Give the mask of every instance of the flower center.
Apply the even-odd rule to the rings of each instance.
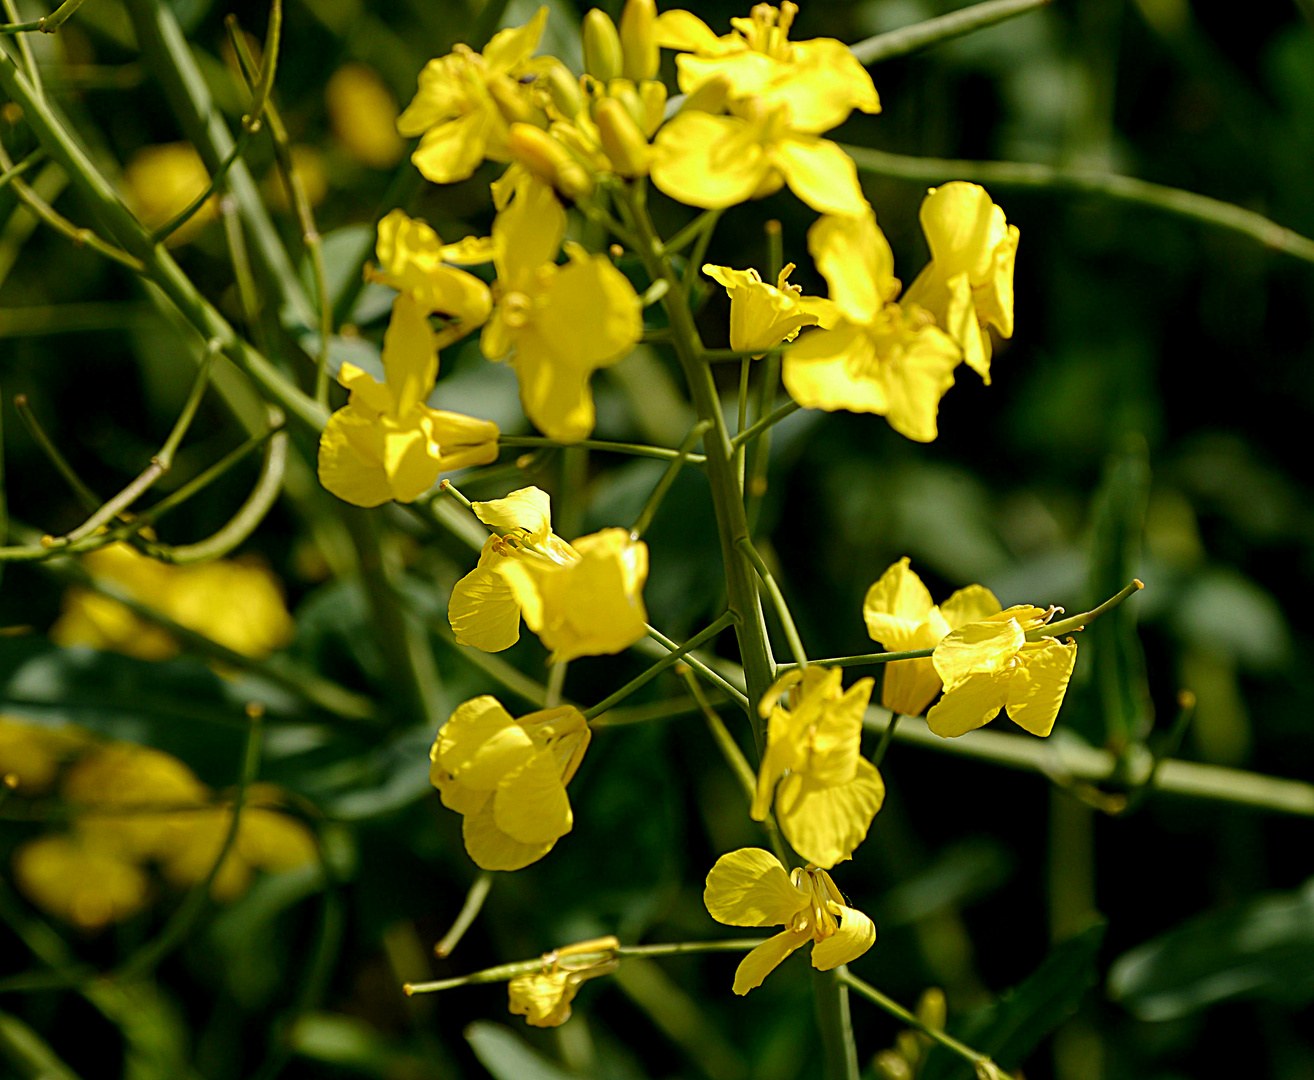
[[[526,293],[518,291],[513,291],[506,294],[501,300],[501,311],[503,320],[507,326],[513,329],[521,329],[529,320],[533,306],[532,301]]]

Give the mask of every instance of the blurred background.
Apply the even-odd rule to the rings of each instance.
[[[426,775],[435,719],[496,683],[436,632],[432,696],[423,710],[399,692],[358,565],[360,530],[379,531],[417,618],[440,630],[450,584],[474,564],[468,536],[434,535],[398,507],[348,514],[314,481],[314,444],[295,433],[283,498],[237,558],[266,585],[272,572],[296,623],[258,647],[327,676],[378,707],[371,720],[335,717],[249,671],[216,670],[195,654],[153,659],[51,629],[78,609],[67,572],[9,563],[0,584],[0,706],[13,723],[79,728],[167,752],[208,789],[229,791],[239,775],[246,701],[268,708],[261,773],[316,854],[258,866],[145,972],[98,984],[86,974],[133,963],[187,903],[186,876],[153,875],[123,918],[43,910],[12,885],[15,852],[66,827],[56,789],[11,795],[1,812],[0,1040],[17,1075],[45,1075],[13,1046],[34,1031],[78,1077],[387,1077],[793,1078],[821,1075],[806,962],[798,956],[743,1002],[730,995],[731,955],[630,963],[585,987],[569,1024],[541,1033],[508,1016],[501,984],[406,999],[401,982],[459,974],[607,932],[629,942],[725,937],[701,906],[702,877],[720,852],[761,840],[697,715],[601,730],[571,790],[577,825],[542,863],[496,879],[483,913],[449,960],[431,957],[476,875]],[[1300,613],[1314,602],[1311,318],[1314,266],[1198,222],[1092,196],[989,185],[1020,235],[1015,338],[998,345],[989,388],[964,368],[941,406],[939,440],[917,446],[871,416],[801,412],[777,429],[760,527],[813,656],[870,652],[860,613],[864,590],[905,553],[937,598],[979,581],[1002,599],[1086,609],[1138,575],[1148,589],[1087,633],[1056,737],[1125,752],[1162,744],[1188,688],[1198,703],[1178,754],[1193,761],[1306,780],[1314,767],[1314,673]],[[863,848],[835,876],[881,932],[854,972],[905,1003],[942,987],[953,1028],[1031,1077],[1314,1076],[1314,897],[1309,820],[1206,799],[1155,795],[1120,815],[1116,781],[1099,791],[895,741],[883,768],[890,795]],[[1314,28],[1292,2],[1196,6],[1184,0],[1059,0],[1049,8],[871,70],[885,110],[839,128],[837,141],[924,157],[1027,161],[1128,174],[1228,200],[1314,235]],[[69,530],[86,514],[12,409],[20,393],[90,489],[107,498],[147,465],[186,399],[198,347],[134,275],[41,226],[8,188],[0,188],[0,365],[6,497],[12,521],[45,534]],[[424,62],[477,32],[488,12],[445,0],[288,0],[276,95],[318,223],[343,328],[332,355],[375,366],[390,293],[355,285],[381,210],[403,204],[450,240],[488,230],[490,166],[450,189],[421,185],[390,125]],[[133,24],[119,0],[91,0],[55,35],[28,35],[50,96],[147,224],[166,221],[196,188],[184,127],[136,49]],[[719,610],[720,570],[706,485],[687,468],[651,528],[650,621],[672,637],[688,636]],[[463,489],[481,499],[533,482],[551,491],[561,536],[632,520],[662,466],[602,453],[539,451]],[[217,207],[176,238],[175,255],[200,289],[274,357],[304,375],[315,332],[257,268],[254,293],[242,297]],[[692,422],[675,365],[658,348],[646,348],[595,378],[600,437],[677,445]],[[708,250],[708,262],[765,268],[764,220],[776,217],[805,293],[825,291],[805,249],[811,213],[786,192],[726,213]],[[224,16],[263,36],[262,3],[169,2],[216,104],[234,128],[247,98],[233,72]],[[443,353],[437,401],[527,435],[510,370],[484,362],[471,338]],[[806,3],[791,36],[860,39],[945,12],[938,0]],[[863,182],[907,284],[928,258],[916,215],[926,184],[865,174]],[[257,477],[258,454],[160,522],[160,538],[180,544],[206,537],[231,517]],[[161,493],[175,489],[246,437],[216,395],[208,395]],[[300,233],[266,139],[255,138],[246,159],[296,271],[311,289]],[[573,663],[564,693],[588,704],[642,668],[635,656]],[[543,46],[579,71],[578,7],[554,0]],[[897,1024],[855,1000],[855,1028],[863,1067],[896,1041]],[[88,219],[57,166],[38,164],[25,179],[73,222]],[[0,105],[0,139],[15,160],[34,146],[19,112]],[[699,319],[709,345],[725,345],[727,302],[709,290]],[[532,639],[501,658],[541,683],[545,653]],[[717,1],[693,7],[719,34],[744,9]],[[668,235],[692,214],[653,195],[658,224]],[[948,1078],[961,1063],[928,1055],[918,1075]],[[537,5],[514,0],[503,25],[526,21]],[[668,676],[639,701],[683,694]],[[64,964],[52,988],[22,980]]]

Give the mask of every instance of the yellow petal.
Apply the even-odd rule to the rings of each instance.
[[[715,51],[720,48],[720,40],[700,18],[685,10],[672,9],[661,13],[656,20],[656,34],[659,45],[665,48],[703,53]]]
[[[886,238],[877,225],[874,213],[869,211],[857,219],[842,217],[822,217],[808,231],[808,247],[818,269],[829,285],[830,297],[852,321],[860,323],[872,320],[887,301],[898,295],[900,284],[894,273],[893,253]]]
[[[872,820],[883,803],[885,792],[884,784],[876,768],[864,758],[858,757],[854,777],[848,783],[831,785],[819,783],[803,773],[792,773],[781,782],[777,791],[776,814],[781,830],[790,844],[802,857],[819,866],[827,868],[847,859],[866,836]]]
[[[431,754],[430,782],[439,791],[440,800],[445,807],[464,815],[474,814],[482,810],[492,797],[493,793],[486,790],[477,790],[465,787],[454,779]]]
[[[530,57],[539,44],[548,17],[548,6],[542,5],[530,21],[522,26],[503,30],[494,35],[483,50],[482,55],[491,70],[498,73],[507,72]]]
[[[844,783],[852,779],[858,763],[863,716],[869,703],[874,681],[871,677],[858,680],[836,700],[829,701],[823,706],[820,717],[812,724],[810,733],[812,752],[807,768],[809,775],[818,782],[824,784]]]
[[[622,359],[637,342],[642,333],[642,319],[639,298],[627,278],[604,255],[574,258],[554,277],[547,290],[537,320],[541,333],[551,344],[559,363],[600,366]]]
[[[972,183],[956,181],[930,189],[920,208],[920,218],[933,259],[946,279],[966,272],[974,284],[985,281],[993,267],[993,253],[998,245],[1007,241],[1008,231],[1002,209],[995,205],[984,188]]]
[[[481,811],[464,817],[462,833],[467,852],[475,863],[482,869],[494,871],[511,871],[520,869],[540,859],[552,849],[553,843],[533,844],[521,843],[500,830],[495,824],[491,800]]]
[[[891,427],[906,437],[921,442],[932,442],[938,436],[937,417],[939,401],[954,382],[953,372],[961,355],[954,342],[937,327],[927,326],[910,333],[905,323],[905,329],[898,334],[897,343],[885,355],[884,383],[889,405],[886,415]]]
[[[446,184],[468,179],[484,159],[489,137],[489,129],[496,121],[487,109],[478,109],[442,122],[426,130],[411,158],[412,162],[425,178],[434,183]]]
[[[654,154],[650,172],[653,183],[665,194],[688,205],[704,208],[726,208],[745,201],[754,195],[774,169],[763,145],[750,136],[747,123],[738,117],[718,116],[691,110],[678,114],[660,129],[653,144]]]
[[[341,384],[350,391],[349,405],[363,416],[371,416],[384,413],[391,414],[395,412],[395,403],[392,392],[386,383],[380,383],[372,375],[345,361],[339,370],[338,379]]]
[[[986,620],[967,624],[951,632],[936,646],[933,658],[937,671],[946,685],[950,686],[969,675],[980,673],[992,674],[1006,669],[1025,641],[1024,633],[1016,618],[1001,620]]]
[[[997,716],[1007,700],[1009,689],[1009,675],[1005,674],[971,674],[958,682],[947,686],[944,696],[927,714],[927,724],[932,732],[942,737],[956,737],[982,726]]]
[[[566,225],[566,213],[552,188],[523,172],[516,181],[514,198],[495,218],[492,230],[498,276],[505,290],[529,287],[525,279],[544,264],[553,262],[557,257]]]
[[[397,120],[397,132],[405,137],[420,136],[432,127],[466,110],[468,93],[466,75],[470,66],[466,58],[453,54],[430,60],[420,72],[416,95]]]
[[[444,410],[436,410],[424,408],[424,419],[431,441],[439,447],[438,466],[440,473],[490,463],[498,457],[500,431],[495,423]]]
[[[839,917],[840,924],[836,932],[816,943],[812,951],[811,960],[813,968],[826,971],[851,962],[866,953],[876,941],[876,930],[872,920],[862,912],[843,905],[833,903],[829,905],[831,913]]]
[[[543,539],[551,532],[550,495],[533,485],[512,492],[502,499],[486,501],[477,501],[472,504],[474,512],[480,521],[492,528],[507,531],[522,530],[536,541]],[[487,541],[484,550],[489,550]]]
[[[394,209],[379,223],[376,253],[380,263],[380,272],[373,276],[380,282],[407,294],[427,313],[440,313],[459,320],[471,329],[483,323],[491,311],[491,294],[486,284],[472,274],[446,265],[454,252],[470,245],[486,245],[490,242],[469,238],[460,245],[443,245],[438,235],[424,222],[411,218],[399,209]]]
[[[520,605],[506,577],[496,568],[481,558],[481,564],[457,582],[452,591],[448,611],[449,623],[458,642],[487,652],[498,652],[508,648],[519,639]],[[489,551],[489,542],[485,543],[485,552]]]
[[[571,1014],[571,1004],[581,982],[572,971],[550,971],[518,976],[508,982],[509,1010],[512,1014],[523,1015],[528,1025],[540,1027],[555,1027],[565,1022]]]
[[[520,767],[502,778],[493,801],[494,821],[498,828],[521,843],[531,844],[553,843],[572,829],[573,815],[557,764],[550,750],[540,750]]]
[[[881,107],[871,77],[846,44],[831,38],[818,38],[793,45],[793,61],[766,91],[765,100],[772,104],[783,102],[789,106],[791,125],[798,131],[816,133],[827,131],[843,122],[854,107],[866,113],[878,113]]]
[[[393,498],[393,491],[383,464],[383,432],[376,422],[349,406],[333,413],[329,418],[321,435],[318,454],[318,477],[325,489],[347,502],[362,507],[378,506]]]
[[[986,619],[1001,612],[1001,606],[992,592],[981,585],[974,584],[956,591],[940,607],[940,611],[951,630],[955,630],[969,623]]]
[[[464,786],[477,790],[494,790],[506,774],[528,762],[537,753],[531,739],[496,699],[487,694],[461,703],[439,732],[438,760],[444,769]]]
[[[854,217],[867,213],[870,208],[862,192],[854,162],[838,145],[827,140],[806,136],[800,133],[776,143],[772,150],[772,161],[794,193],[811,208],[825,214]]]
[[[1075,641],[1061,643],[1051,637],[1025,645],[1018,656],[1019,664],[1010,681],[1006,706],[1009,717],[1026,731],[1041,737],[1047,737],[1052,731],[1074,667],[1077,648]]]
[[[787,924],[809,904],[808,894],[795,886],[775,855],[759,848],[743,848],[720,856],[707,876],[703,902],[712,918],[726,925],[743,926],[766,926]]]
[[[750,951],[739,964],[736,970],[733,988],[735,994],[742,996],[758,986],[787,956],[812,940],[808,931],[797,932],[786,930],[770,938]]]
[[[869,636],[889,649],[903,650],[909,646],[889,644],[891,639],[905,640],[911,630],[926,620],[933,606],[932,597],[918,575],[910,569],[910,559],[905,556],[888,568],[876,582],[871,585],[864,599],[863,613]]]
[[[872,337],[861,327],[849,322],[841,322],[832,329],[815,330],[800,337],[799,342],[785,354],[781,378],[790,395],[799,405],[831,411],[839,409],[883,415],[888,411],[889,401]]]
[[[423,415],[413,415],[408,423],[394,424],[384,419],[380,424],[382,431],[383,464],[393,498],[402,502],[411,502],[430,489],[438,478],[440,466],[437,448],[431,441],[423,421]]]
[[[404,416],[427,399],[434,386],[438,368],[438,360],[433,333],[423,310],[416,302],[403,293],[394,300],[390,322],[384,337],[382,356],[388,386],[392,393],[397,415]]]
[[[881,703],[884,707],[895,713],[917,716],[923,712],[941,689],[941,680],[930,658],[892,662],[885,664],[883,670]],[[935,643],[931,642],[922,647],[930,647]]]

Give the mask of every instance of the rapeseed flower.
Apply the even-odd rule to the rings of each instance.
[[[210,174],[196,149],[188,141],[144,146],[125,164],[124,173],[128,203],[146,228],[153,230],[165,225],[208,189],[210,182]],[[171,247],[185,244],[201,232],[207,224],[218,219],[220,213],[218,196],[211,195],[193,216],[169,235],[165,243]]]
[[[620,943],[614,936],[575,943],[555,950],[543,956],[543,970],[515,977],[508,982],[509,1010],[513,1015],[522,1015],[530,1026],[553,1027],[563,1024],[571,1016],[571,1005],[584,981],[615,971],[620,966],[613,953]]]
[[[862,956],[876,940],[875,926],[865,914],[848,906],[826,870],[811,866],[787,872],[773,854],[758,848],[743,848],[720,857],[707,876],[703,902],[714,919],[726,925],[758,927],[784,924],[785,930],[763,942],[746,955],[737,968],[732,990],[742,996],[757,986],[791,953],[812,941],[811,965],[818,970],[831,970]]]
[[[847,691],[841,690],[842,670],[812,665],[805,669],[792,669],[775,682],[760,703],[759,712],[768,721],[767,744],[762,760],[751,815],[755,821],[765,820],[775,794],[775,816],[785,838],[796,851],[813,864],[828,868],[851,857],[853,851],[863,840],[886,792],[878,770],[860,754],[862,719],[874,684],[871,678],[860,679]]]
[[[543,857],[573,826],[573,813],[565,789],[582,759],[592,735],[581,713],[572,706],[560,706],[513,719],[496,699],[486,694],[461,704],[442,728],[431,749],[430,780],[439,791],[443,804],[463,815],[463,836],[467,852],[477,865],[486,870],[517,870]]]
[[[331,415],[320,438],[318,461],[318,477],[326,489],[353,505],[373,507],[393,499],[410,503],[432,487],[442,472],[492,462],[497,456],[498,425],[452,412],[432,409],[425,403],[437,376],[438,362],[434,333],[421,307],[406,294],[397,296],[383,346],[384,383],[351,364],[343,363],[338,380],[351,391],[348,405]]]
[[[63,763],[85,745],[87,737],[80,729],[73,727],[58,727],[26,723],[10,717],[0,716],[0,777],[14,777],[18,781],[14,789],[22,795],[40,794],[50,786]]]
[[[338,142],[351,157],[370,168],[387,169],[395,165],[405,152],[405,144],[395,129],[398,112],[396,100],[377,73],[367,65],[357,62],[350,62],[338,68],[329,79],[325,89],[325,103],[333,133]]]
[[[791,262],[782,269],[774,286],[764,282],[755,269],[740,270],[709,264],[702,266],[702,272],[725,287],[730,298],[730,348],[736,351],[760,355],[783,342],[793,340],[803,326],[816,324],[819,318],[816,298],[802,297],[800,287],[789,284],[788,279],[795,267]]]
[[[123,920],[143,909],[150,899],[150,882],[145,872],[131,860],[77,833],[45,835],[27,842],[16,850],[13,857],[14,882],[30,901],[48,913],[85,931],[94,931]]]
[[[943,737],[955,737],[986,724],[1004,708],[1016,725],[1041,738],[1051,734],[1075,664],[1077,645],[1070,638],[1065,644],[1052,637],[1036,636],[1052,612],[1022,604],[963,626],[946,635],[936,647],[932,660],[945,688],[944,696],[929,712],[926,720],[932,732]]]
[[[951,630],[998,613],[1000,605],[991,592],[980,585],[972,585],[957,591],[941,605],[936,606],[918,575],[910,569],[910,560],[906,556],[889,567],[869,589],[864,600],[863,613],[869,636],[889,651],[908,651],[934,648]],[[941,690],[941,680],[930,657],[886,663],[883,668],[882,705],[896,713],[919,716]]]
[[[933,324],[932,315],[915,305],[902,306],[895,302],[900,290],[889,245],[870,210],[859,218],[823,217],[808,230],[809,250],[830,288],[833,315],[820,328],[802,336],[784,357],[782,379],[792,398],[804,407],[883,414],[894,429],[912,440],[928,442],[936,438],[938,401],[953,383],[953,371],[961,357],[960,349],[950,337]]]
[[[1013,278],[1019,231],[1016,225],[1008,225],[1003,211],[978,184],[956,181],[929,190],[919,214],[933,259],[911,284],[904,301],[924,307],[961,347],[964,361],[989,384],[992,347],[988,326],[992,326],[1006,339],[1013,333]]]

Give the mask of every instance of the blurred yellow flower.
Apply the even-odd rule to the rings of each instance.
[[[125,164],[124,177],[127,188],[127,202],[145,226],[152,231],[164,225],[192,203],[210,185],[210,176],[199,154],[189,142],[177,142],[142,147]],[[207,224],[219,217],[219,201],[213,194],[192,217],[167,238],[167,246],[175,246],[191,241]]]
[[[714,919],[726,925],[758,927],[784,925],[786,929],[754,948],[738,965],[733,986],[735,994],[744,995],[756,986],[790,954],[809,942],[815,943],[810,960],[814,968],[825,971],[846,964],[864,954],[876,940],[875,924],[864,914],[848,906],[825,869],[797,868],[788,874],[773,854],[759,848],[743,848],[720,857],[707,876],[703,902]]]
[[[1011,607],[987,618],[963,626],[946,635],[936,647],[932,660],[945,688],[944,696],[926,715],[931,731],[943,737],[955,737],[986,724],[1006,708],[1010,719],[1030,733],[1043,737],[1051,733],[1075,664],[1077,645],[1070,638],[1065,644],[1049,636],[1028,641],[1027,634],[1041,628],[1051,613],[1029,605]]]
[[[354,159],[371,168],[386,169],[396,164],[405,152],[405,144],[396,131],[398,108],[396,100],[373,69],[359,62],[350,62],[338,68],[330,78],[325,89],[325,102],[333,134],[346,152]]]
[[[920,209],[920,218],[933,258],[911,285],[904,300],[924,307],[961,347],[964,361],[989,384],[992,349],[988,326],[994,326],[1005,339],[1013,333],[1013,278],[1019,231],[1016,225],[1008,225],[1003,212],[980,185],[957,181],[930,190]]]
[[[980,585],[972,585],[957,591],[940,606],[934,605],[930,594],[916,573],[911,570],[909,558],[905,557],[889,567],[869,589],[864,600],[863,614],[869,636],[889,651],[908,651],[934,648],[951,630],[998,613],[1000,605],[992,593]],[[941,689],[941,681],[931,657],[886,663],[883,667],[882,706],[896,713],[919,716]]]
[[[758,97],[766,107],[787,106],[793,129],[814,134],[827,131],[843,122],[854,107],[868,113],[880,112],[879,99],[870,76],[843,42],[826,38],[791,43],[787,37],[799,7],[787,0],[778,8],[764,3],[754,4],[750,18],[731,18],[732,32],[719,38],[702,21],[688,11],[672,9],[657,18],[657,33],[662,46],[682,51],[676,59],[679,88],[687,94],[695,92],[710,79],[726,78],[733,98]]]
[[[527,417],[550,438],[569,443],[586,438],[594,428],[595,414],[589,382],[593,370],[621,361],[640,339],[642,328],[640,301],[628,279],[602,254],[590,255],[577,245],[567,244],[568,263],[560,267],[555,262],[565,230],[566,214],[551,188],[522,173],[512,198],[497,215],[492,229],[495,252],[497,306],[481,335],[481,351],[491,360],[508,356],[519,380],[521,401]]]
[[[535,486],[515,491],[502,500],[473,503],[476,515],[492,528],[506,530],[505,535],[491,536],[485,543],[477,567],[455,585],[449,604],[449,619],[458,642],[491,652],[501,651],[517,641],[521,617],[552,653],[552,662],[618,652],[642,638],[647,631],[642,592],[648,569],[647,546],[622,529],[606,529],[567,543],[551,532],[549,496]]]
[[[72,727],[57,727],[26,723],[7,716],[0,716],[0,777],[14,776],[17,780],[15,790],[24,795],[39,794],[49,787],[62,764],[85,744],[87,737],[80,729]]]
[[[725,287],[730,298],[730,348],[736,351],[760,355],[784,342],[794,340],[801,327],[816,324],[819,318],[816,298],[801,297],[801,288],[787,281],[795,266],[791,262],[782,269],[774,286],[763,282],[756,269],[736,270],[729,267],[706,264],[702,267],[702,272]]]
[[[308,144],[294,144],[289,149],[290,163],[301,184],[308,203],[312,208],[321,205],[328,194],[329,182],[324,154],[316,147]],[[274,166],[262,178],[262,192],[271,206],[284,213],[294,213],[295,206],[281,168]]]
[[[396,298],[382,353],[385,383],[347,362],[342,365],[338,380],[351,391],[348,405],[331,415],[320,438],[317,475],[325,488],[343,500],[358,506],[376,506],[393,499],[410,503],[432,487],[441,473],[496,460],[499,432],[495,423],[428,407],[426,402],[437,377],[438,359],[434,334],[422,309],[405,292]]]
[[[900,290],[889,245],[870,211],[858,218],[823,217],[809,229],[809,250],[830,287],[833,313],[820,328],[801,336],[785,355],[781,377],[792,398],[804,407],[883,414],[894,429],[912,440],[927,442],[936,438],[938,401],[953,383],[953,371],[962,356],[956,342],[934,325],[931,315],[914,305],[905,308],[894,302]]]
[[[140,554],[124,544],[116,543],[82,556],[82,565],[95,578],[114,585],[133,599],[241,654],[258,657],[267,655],[290,642],[295,629],[277,579],[261,564],[241,559],[177,566],[162,563]],[[51,640],[64,647],[84,645],[150,660],[164,660],[178,653],[177,642],[165,631],[146,622],[116,600],[82,588],[72,588],[65,594],[62,614],[50,631]]]
[[[873,686],[872,678],[862,678],[846,691],[842,690],[842,670],[814,666],[789,671],[775,682],[759,704],[759,713],[768,720],[767,745],[761,763],[751,815],[755,821],[766,820],[774,792],[776,821],[789,844],[810,863],[827,868],[847,859],[866,836],[872,820],[884,801],[885,789],[878,770],[860,754],[862,720]],[[780,700],[788,694],[789,708]]]
[[[485,158],[503,162],[510,160],[506,142],[510,122],[530,118],[534,108],[520,76],[531,73],[527,62],[537,46],[546,22],[548,7],[542,6],[526,26],[504,30],[495,35],[480,54],[461,44],[446,56],[430,61],[420,73],[417,94],[397,120],[397,130],[403,137],[423,136],[411,159],[423,176],[435,183],[451,183],[468,178]]]
[[[463,815],[463,836],[467,852],[477,865],[486,870],[517,870],[543,857],[573,826],[573,814],[565,788],[577,769],[592,735],[581,713],[572,706],[560,706],[513,719],[496,699],[486,694],[463,703],[449,718],[431,748],[430,778],[445,805]]]
[[[93,931],[127,918],[145,907],[149,898],[149,882],[145,873],[130,860],[86,837],[75,834],[52,834],[22,844],[13,854],[14,881],[25,896],[44,911],[84,930]]]

